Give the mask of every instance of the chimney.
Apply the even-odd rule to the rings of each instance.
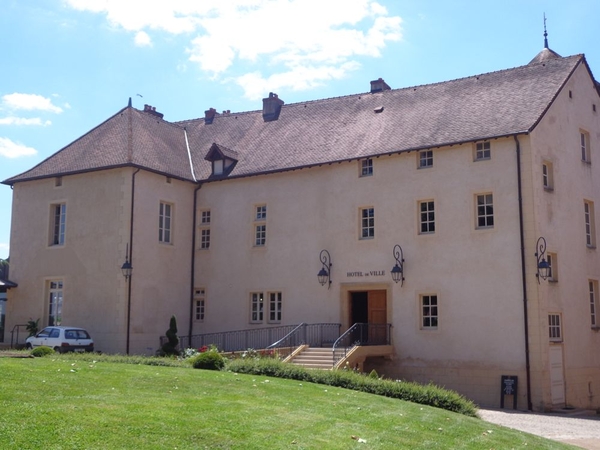
[[[391,89],[389,85],[381,78],[377,79],[379,80],[374,80],[370,82],[371,87],[370,92],[373,93],[380,92],[385,90],[389,90]]]
[[[281,111],[281,107],[285,102],[278,98],[277,94],[270,92],[268,98],[263,98],[263,120],[266,122],[274,121],[277,120]]]
[[[217,114],[216,109],[215,109],[211,107],[210,109],[205,111],[205,123],[206,125],[214,123],[213,122],[214,118]]]
[[[144,112],[151,114],[158,117],[158,118],[162,119],[164,115],[161,113],[156,111],[156,108],[146,104],[144,106]]]

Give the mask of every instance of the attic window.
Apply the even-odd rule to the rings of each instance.
[[[63,177],[59,176],[55,178],[55,187],[59,187],[62,186],[62,178]]]
[[[596,106],[594,103],[592,106],[593,112],[596,112],[597,111]]]
[[[569,98],[572,99],[573,97],[572,96],[572,92],[573,91],[569,90]]]
[[[213,175],[222,175],[223,173],[224,162],[221,158],[221,160],[217,160],[213,161]]]
[[[172,178],[170,177],[166,177],[166,182],[167,184],[171,184],[172,182]]]
[[[376,113],[380,113],[383,112],[384,108],[383,106],[380,106],[374,109],[375,114]]]

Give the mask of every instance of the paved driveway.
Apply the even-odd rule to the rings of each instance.
[[[590,450],[600,450],[600,415],[590,411],[581,411],[564,414],[560,413],[536,413],[508,410],[480,409],[479,414],[482,419],[492,423],[516,429],[529,433],[577,446]]]

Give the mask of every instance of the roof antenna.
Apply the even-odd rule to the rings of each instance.
[[[548,49],[548,40],[547,38],[548,34],[546,28],[546,20],[545,11],[543,16],[544,20],[544,48]]]

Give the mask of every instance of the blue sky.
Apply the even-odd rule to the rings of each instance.
[[[564,56],[584,53],[597,79],[600,75],[600,3],[596,0],[503,0],[229,0],[221,2],[204,0],[2,0],[0,7],[0,41],[2,45],[0,96],[0,180],[4,180],[36,165],[126,106],[130,96],[134,107],[142,110],[145,103],[154,106],[170,121],[201,117],[207,109],[242,111],[262,109],[261,99],[274,91],[287,103],[345,95],[369,91],[369,81],[381,77],[393,88],[425,84],[525,65],[543,48],[543,14],[546,14],[550,48]],[[0,259],[9,256],[10,222],[12,192],[9,186],[0,185]]]

